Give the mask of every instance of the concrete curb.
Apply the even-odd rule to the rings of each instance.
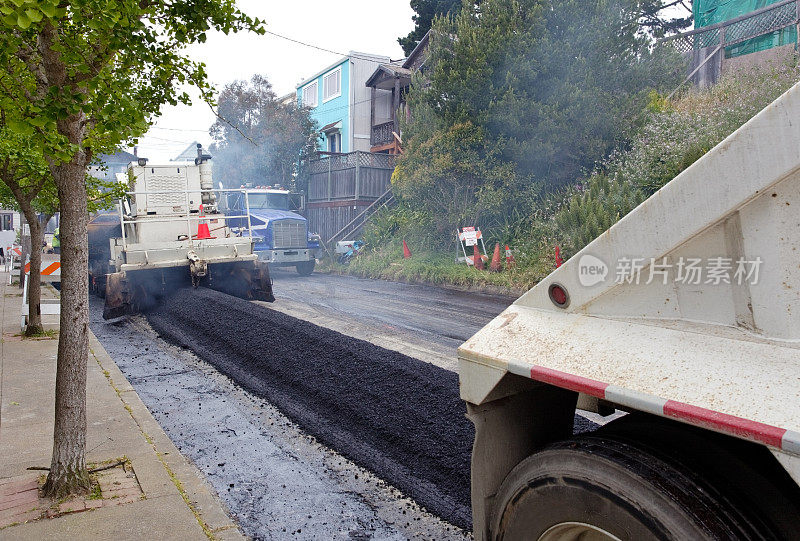
[[[0,536],[3,540],[52,539],[171,539],[224,540],[245,538],[214,491],[197,468],[178,451],[95,336],[90,331],[87,364],[87,427],[86,462],[99,462],[124,456],[131,462],[142,497],[119,505],[95,506],[49,519],[40,519],[12,505],[18,498],[5,493],[6,519],[20,519],[4,523]],[[28,466],[45,467],[49,464],[53,440],[57,340],[52,338],[24,340],[19,336],[20,292],[5,284],[6,273],[0,273],[0,323],[4,337],[0,344],[0,479],[6,486],[36,482],[39,472],[27,471]],[[56,291],[46,287],[44,295],[57,295]]]

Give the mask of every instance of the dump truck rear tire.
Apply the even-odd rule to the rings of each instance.
[[[498,492],[492,522],[493,539],[512,540],[580,540],[584,541],[638,539],[760,539],[752,525],[720,494],[702,482],[700,476],[676,463],[669,461],[628,443],[600,437],[583,437],[557,443],[527,458],[508,475]]]

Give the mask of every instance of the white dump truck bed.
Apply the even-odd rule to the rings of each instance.
[[[475,405],[496,398],[495,388],[508,372],[598,397],[619,405],[677,419],[758,442],[800,456],[800,85],[795,86],[510,306],[459,349],[462,398]],[[696,259],[701,275],[688,271]]]
[[[485,372],[481,382],[474,386],[471,378],[462,379],[462,398],[472,403],[481,403],[491,389],[488,383],[508,372],[590,395],[637,410],[674,418],[769,445],[800,455],[800,350],[794,345],[780,345],[695,324],[677,328],[576,314],[558,313],[513,305],[465,344],[460,351],[463,371]],[[477,369],[467,363],[484,365]]]

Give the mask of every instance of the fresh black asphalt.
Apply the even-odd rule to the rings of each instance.
[[[190,350],[248,391],[269,401],[314,437],[384,479],[445,520],[465,529],[471,526],[469,489],[470,455],[474,431],[459,397],[457,374],[433,365],[377,346],[213,290],[201,289],[182,289],[166,299],[163,304],[146,315],[152,327],[165,339]],[[592,429],[592,423],[576,415],[576,432]]]

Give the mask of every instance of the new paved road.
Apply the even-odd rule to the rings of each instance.
[[[448,290],[432,287],[317,273],[309,277],[301,277],[292,269],[274,269],[272,273],[276,302],[268,305],[272,309],[405,354],[453,371],[457,368],[456,349],[464,342],[513,302],[514,297]]]

